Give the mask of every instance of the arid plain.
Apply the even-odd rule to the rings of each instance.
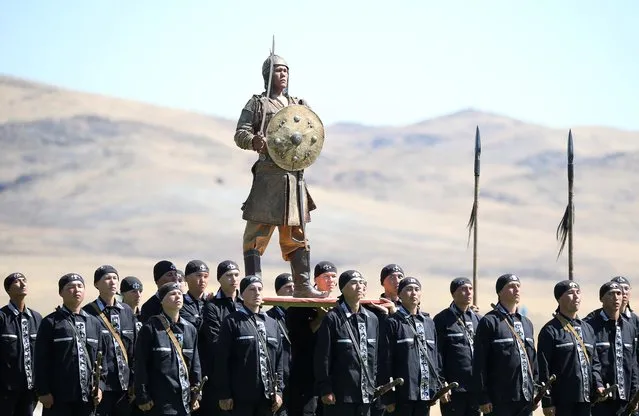
[[[583,315],[598,306],[598,286],[618,273],[633,279],[639,270],[639,198],[639,133],[595,126],[569,126],[553,129],[475,110],[467,110],[405,126],[366,126],[348,123],[329,125],[322,155],[305,173],[310,191],[318,206],[308,227],[312,261],[333,260],[341,271],[355,267],[368,277],[370,296],[379,295],[379,269],[393,261],[424,283],[423,309],[433,315],[449,304],[448,282],[455,276],[472,274],[472,245],[468,246],[466,225],[472,204],[473,186],[473,154],[475,127],[479,126],[482,139],[479,222],[479,308],[485,312],[495,300],[494,281],[503,272],[517,273],[523,281],[522,302],[538,330],[554,311],[553,285],[567,276],[566,253],[558,259],[555,232],[567,202],[566,139],[570,127],[575,141],[575,204],[574,245],[575,275],[584,290]],[[57,280],[63,274],[74,271],[84,275],[89,284],[87,300],[97,295],[91,284],[93,271],[99,264],[112,264],[124,275],[138,275],[145,284],[145,298],[153,293],[152,267],[158,259],[171,259],[182,269],[188,260],[199,257],[213,267],[226,258],[242,264],[241,237],[244,225],[240,209],[251,185],[250,168],[256,154],[237,148],[232,138],[236,121],[68,90],[0,75],[0,275],[20,270],[30,278],[29,304],[44,315],[59,303]],[[277,231],[263,259],[269,293],[275,275],[289,268],[279,255]],[[214,277],[210,281],[211,290],[218,289]]]

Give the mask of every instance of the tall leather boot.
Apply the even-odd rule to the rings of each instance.
[[[310,252],[303,248],[299,248],[293,252],[290,259],[291,271],[293,279],[294,287],[293,297],[302,298],[324,298],[328,296],[328,292],[319,291],[312,286],[310,275]]]
[[[245,276],[253,275],[257,276],[261,278],[262,277],[261,264],[261,258],[258,249],[251,249],[244,252]]]

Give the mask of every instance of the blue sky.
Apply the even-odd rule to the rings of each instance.
[[[262,90],[261,66],[275,34],[276,51],[290,63],[290,93],[307,99],[325,123],[344,121],[376,125],[407,124],[468,108],[489,111],[562,129],[579,125],[604,125],[639,131],[639,2],[630,0],[604,1],[408,1],[302,1],[142,0],[130,1],[0,0],[0,72],[72,88],[236,119],[249,96]]]

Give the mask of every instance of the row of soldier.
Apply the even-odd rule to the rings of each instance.
[[[639,389],[637,342],[639,320],[629,307],[630,285],[627,279],[619,276],[600,287],[601,309],[591,312],[583,321],[577,317],[581,296],[579,285],[572,281],[558,282],[553,292],[558,304],[554,318],[540,330],[536,346],[532,322],[518,312],[521,282],[514,274],[501,275],[496,281],[497,305],[482,317],[472,305],[473,286],[468,278],[455,278],[450,285],[452,304],[432,318],[422,309],[421,281],[405,276],[401,267],[392,263],[381,270],[380,281],[384,289],[380,304],[362,303],[368,285],[360,273],[351,269],[338,275],[335,265],[324,260],[315,266],[315,288],[325,292],[341,291],[338,304],[331,309],[308,307],[273,307],[263,314],[262,281],[258,276],[241,277],[237,264],[226,260],[217,266],[218,292],[207,295],[209,267],[199,259],[188,263],[183,274],[167,260],[156,263],[153,272],[158,291],[139,307],[143,286],[135,276],[121,279],[113,266],[102,266],[94,272],[94,284],[99,292],[98,298],[84,305],[85,278],[73,273],[61,277],[58,285],[63,304],[43,319],[39,313],[26,307],[27,279],[20,273],[9,274],[3,283],[11,301],[0,310],[0,409],[10,415],[31,415],[37,400],[43,404],[43,415],[218,415],[229,412],[237,416],[277,415],[376,416],[388,412],[399,416],[426,415],[438,400],[443,415],[529,415],[538,406],[534,399],[553,374],[556,378],[541,403],[544,415],[613,415],[627,408]],[[274,281],[278,296],[290,296],[294,290],[291,274],[281,274]]]

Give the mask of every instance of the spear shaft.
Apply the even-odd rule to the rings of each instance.
[[[477,305],[477,269],[478,226],[478,204],[479,188],[480,166],[481,146],[481,142],[479,129],[477,125],[476,129],[474,161],[474,201],[473,206],[468,224],[469,234],[469,241],[471,232],[473,235],[473,304]]]
[[[572,134],[571,129],[569,132],[567,148],[567,165],[568,187],[568,203],[562,219],[557,229],[556,237],[560,242],[560,247],[557,258],[562,254],[567,239],[568,242],[568,276],[569,280],[573,280],[574,276],[573,257],[573,236],[574,214],[574,150]]]

